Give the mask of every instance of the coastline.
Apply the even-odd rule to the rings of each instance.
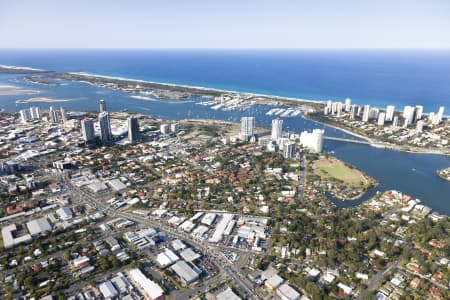
[[[85,72],[66,72],[66,74],[82,76],[89,78],[98,78],[115,80],[127,82],[147,83],[152,84],[160,85],[168,87],[182,88],[198,90],[208,92],[210,91],[223,93],[238,94],[246,96],[255,97],[261,97],[279,100],[280,101],[290,101],[303,102],[317,104],[323,104],[328,100],[321,100],[307,99],[292,97],[287,97],[275,95],[258,93],[246,92],[215,88],[202,86],[179,84],[171,83],[137,79],[115,76],[102,75],[100,74]]]
[[[439,155],[450,156],[450,152],[446,152],[437,150],[427,150],[418,148],[408,149],[410,150],[405,149],[401,149],[401,146],[384,142],[380,142],[375,140],[370,139],[370,138],[353,132],[345,128],[335,125],[330,124],[316,120],[317,119],[309,118],[305,113],[304,118],[309,120],[328,127],[336,129],[359,138],[363,139],[368,142],[371,147],[387,149],[401,152],[415,154],[428,154]]]
[[[85,72],[69,72],[57,73],[39,69],[24,67],[8,66],[0,65],[0,68],[5,67],[3,68],[19,71],[49,72],[48,76],[65,80],[70,80],[98,86],[100,86],[91,80],[112,80],[121,83],[131,84],[129,83],[156,85],[153,88],[163,87],[167,89],[174,88],[181,89],[180,93],[193,93],[193,95],[184,95],[184,97],[193,96],[199,92],[198,96],[207,98],[218,94],[215,93],[224,93],[237,94],[242,96],[246,96],[253,100],[257,103],[263,105],[275,104],[271,101],[276,101],[275,105],[321,105],[325,104],[325,100],[318,100],[306,99],[256,93],[234,91],[200,86],[193,86],[187,85],[136,79],[121,77],[104,75]],[[401,149],[401,146],[384,142],[380,142],[363,135],[353,132],[348,129],[338,126],[319,121],[315,119],[308,117],[308,114],[303,114],[304,118],[322,125],[339,130],[343,132],[361,139],[368,142],[372,147],[389,149],[407,153],[426,154],[430,154],[450,156],[450,152],[445,152],[441,150],[429,150],[417,148]],[[125,92],[132,94],[130,97],[136,96],[141,97],[138,95],[133,95],[133,92],[125,90]],[[65,76],[74,76],[82,78],[65,78]],[[203,91],[207,95],[202,95]],[[112,89],[112,87],[104,87]]]

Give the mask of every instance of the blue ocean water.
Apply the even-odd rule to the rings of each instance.
[[[46,49],[32,50],[12,50],[2,49],[0,53],[0,64],[26,66],[58,71],[79,71],[153,81],[200,86],[239,91],[316,100],[342,100],[349,97],[356,103],[382,107],[394,103],[400,110],[405,105],[424,104],[426,112],[436,111],[440,105],[446,107],[446,112],[450,112],[450,50],[102,50],[50,50]]]

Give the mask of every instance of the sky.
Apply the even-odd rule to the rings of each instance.
[[[289,0],[152,0],[0,0],[0,48],[450,48],[450,1],[444,0]]]

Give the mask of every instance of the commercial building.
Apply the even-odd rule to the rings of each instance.
[[[370,105],[365,105],[363,111],[362,121],[367,123],[369,121],[370,111]]]
[[[92,119],[86,118],[81,121],[81,130],[83,137],[84,141],[88,142],[93,140],[95,139],[95,135],[94,126]]]
[[[169,134],[170,132],[170,125],[168,124],[161,124],[160,126],[160,130],[162,134]]]
[[[274,275],[267,279],[265,283],[265,287],[266,286],[268,290],[273,291],[277,289],[284,281],[284,279],[278,275],[276,274],[274,274]]]
[[[31,118],[35,120],[39,120],[41,118],[41,114],[40,109],[38,106],[32,106],[34,107],[30,107],[30,110]]]
[[[249,141],[252,136],[253,138],[254,134],[255,118],[253,117],[242,117],[241,119],[241,123],[240,138],[245,141]]]
[[[26,224],[29,232],[32,237],[36,236],[38,235],[52,230],[52,227],[46,218],[41,218],[30,221]]]
[[[385,118],[385,113],[380,113],[378,117],[377,125],[380,126],[384,126]]]
[[[295,143],[291,142],[288,142],[290,143],[285,144],[283,148],[283,154],[284,158],[293,158],[295,155]]]
[[[103,112],[107,112],[106,104],[105,100],[101,99],[99,102],[100,112],[101,113]]]
[[[305,147],[309,148],[312,152],[318,153],[322,152],[323,148],[323,142],[324,130],[322,129],[315,129],[310,133],[306,131],[303,131],[300,136],[300,144]]]
[[[273,120],[272,121],[272,129],[271,136],[272,140],[276,141],[282,137],[282,128],[283,120],[278,118]]]
[[[103,143],[108,143],[112,141],[112,135],[110,121],[110,117],[108,112],[104,111],[99,114],[99,120],[100,134],[100,138]]]
[[[184,261],[180,260],[171,267],[171,268],[177,275],[182,283],[187,286],[188,285],[198,280],[200,271],[197,267],[196,269],[198,270],[195,270]]]
[[[297,300],[300,298],[301,294],[298,292],[288,284],[286,283],[284,283],[278,288],[276,292],[279,297],[283,300]]]
[[[138,140],[139,136],[139,126],[138,119],[133,117],[129,117],[127,120],[128,130],[128,141],[132,143],[136,142]]]
[[[180,256],[186,261],[188,262],[192,262],[202,257],[201,256],[201,255],[195,252],[190,248],[188,248],[180,252]]]
[[[56,209],[56,213],[61,220],[66,221],[67,221],[73,218],[73,214],[71,209],[67,207],[64,207],[57,210]]]
[[[22,123],[26,123],[32,119],[31,114],[29,109],[22,109],[18,112],[20,113],[21,121]]]
[[[111,299],[118,296],[118,292],[111,282],[112,281],[108,281],[104,282],[99,285],[99,289],[105,299]]]
[[[422,119],[423,115],[423,106],[421,105],[416,105],[415,110],[415,117],[414,121],[417,121]]]
[[[386,109],[386,115],[385,120],[389,122],[391,122],[393,119],[395,111],[395,106],[391,105],[388,105]]]
[[[49,121],[52,123],[58,123],[59,121],[59,117],[57,111],[51,106],[50,105],[49,112]]]
[[[172,133],[178,133],[180,130],[180,124],[178,123],[173,123],[170,125],[170,129]]]
[[[405,127],[409,125],[414,123],[415,112],[415,108],[411,106],[405,106],[403,112],[403,117],[405,120]]]
[[[156,258],[157,262],[161,267],[165,267],[170,265],[174,263],[179,260],[179,258],[174,252],[169,249],[165,248],[164,252],[159,253]]]
[[[231,288],[229,286],[227,289],[220,293],[216,295],[215,299],[218,300],[241,300],[241,298],[235,294]]]
[[[62,121],[65,122],[66,122],[68,118],[67,119],[67,114],[65,109],[64,107],[60,107],[60,112]]]
[[[348,112],[350,111],[351,107],[351,100],[350,98],[346,98],[345,101],[345,111]]]
[[[142,293],[147,300],[160,300],[164,299],[164,292],[160,286],[146,277],[140,270],[136,268],[137,269],[132,269],[129,271],[130,279],[141,289]]]

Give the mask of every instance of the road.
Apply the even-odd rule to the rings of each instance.
[[[96,199],[93,195],[73,185],[67,175],[58,176],[58,177],[80,195],[82,200],[86,202],[100,210],[103,210],[108,216],[116,218],[119,217],[130,220],[149,227],[166,232],[177,238],[186,240],[196,248],[207,254],[215,259],[216,264],[221,272],[225,274],[236,283],[239,288],[252,298],[257,299],[261,298],[256,294],[252,285],[246,278],[242,276],[238,269],[229,261],[224,256],[221,251],[228,248],[199,242],[186,233],[156,220],[143,218],[129,213],[115,210],[105,204],[100,199]],[[238,251],[241,249],[233,249],[233,251]]]
[[[360,300],[364,299],[364,296],[368,293],[374,290],[377,286],[382,278],[394,268],[397,268],[402,258],[398,258],[397,260],[393,262],[384,270],[382,270],[375,274],[368,283],[366,288],[360,292],[356,298],[356,300]]]

